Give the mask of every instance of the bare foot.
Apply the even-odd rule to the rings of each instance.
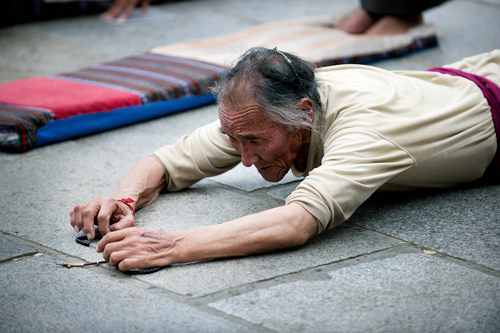
[[[385,16],[380,19],[364,32],[368,35],[390,35],[406,33],[411,28],[418,25],[423,23],[423,18],[422,14],[418,14],[410,16],[403,17],[389,16]]]
[[[358,8],[353,12],[341,19],[333,28],[352,34],[361,34],[366,32],[372,25],[376,23],[379,18],[379,16],[370,13],[361,8]]]

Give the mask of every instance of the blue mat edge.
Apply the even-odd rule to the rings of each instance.
[[[215,102],[215,97],[211,94],[205,94],[152,103],[138,106],[116,109],[111,111],[80,115],[64,119],[54,121],[42,127],[37,130],[37,140],[34,147],[38,147],[70,139],[98,133],[117,128],[153,119],[167,115],[187,110]]]

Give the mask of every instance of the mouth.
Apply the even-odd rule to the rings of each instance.
[[[262,168],[257,167],[258,172],[262,174],[268,173],[272,168],[271,166],[266,166],[268,167],[260,167]]]

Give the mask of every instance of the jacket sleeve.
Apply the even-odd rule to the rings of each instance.
[[[325,153],[320,166],[312,170],[286,200],[286,205],[294,202],[300,204],[318,220],[318,233],[336,226],[348,219],[359,206],[366,200],[380,187],[392,178],[410,169],[414,164],[413,158],[404,150],[393,143],[373,133],[365,131],[340,131],[325,141],[324,148]]]
[[[190,135],[185,135],[172,145],[165,146],[156,151],[153,155],[164,166],[167,183],[166,189],[169,191],[177,191],[187,187],[206,177],[214,176],[225,172],[234,167],[241,161],[241,157],[231,145],[227,136],[220,132],[220,123],[217,121],[198,129]]]

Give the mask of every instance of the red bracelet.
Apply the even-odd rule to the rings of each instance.
[[[135,202],[133,199],[129,198],[123,198],[119,200],[116,200],[120,202],[121,202],[127,205],[132,211],[135,217],[135,212],[134,208],[129,204]]]

